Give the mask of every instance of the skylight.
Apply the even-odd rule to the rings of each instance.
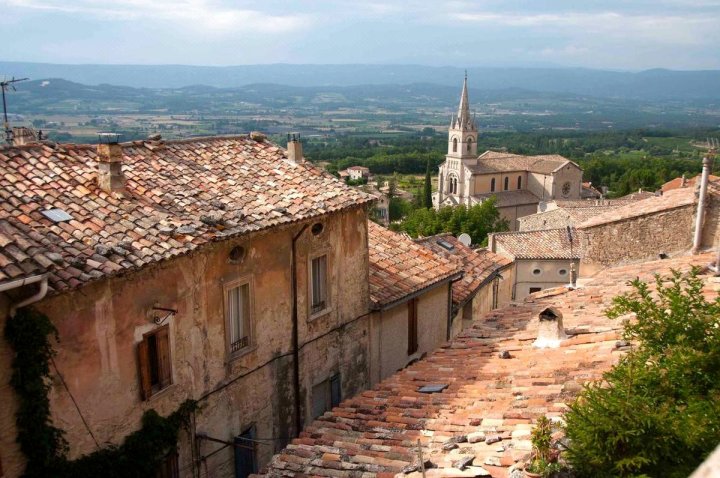
[[[441,239],[437,241],[437,244],[449,251],[453,250],[454,249],[454,245],[444,240]]]
[[[56,223],[72,220],[72,216],[65,211],[61,209],[57,208],[42,210],[41,213],[46,217],[52,221]]]

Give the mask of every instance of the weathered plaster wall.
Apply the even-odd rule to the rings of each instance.
[[[5,322],[9,312],[10,300],[5,293],[0,293],[0,424],[0,460],[2,461],[3,477],[19,477],[24,468],[24,464],[19,447],[15,440],[16,435],[15,414],[17,407],[10,381],[12,371],[11,364],[14,352],[4,337]]]
[[[257,447],[259,460],[262,465],[294,433],[292,380],[290,255],[292,236],[300,230],[300,224],[257,235],[225,241],[184,257],[122,277],[101,281],[70,293],[46,299],[36,306],[49,316],[59,330],[56,363],[85,418],[100,443],[120,443],[125,436],[139,427],[141,413],[151,407],[163,415],[174,411],[184,399],[205,397],[196,418],[197,430],[227,441],[254,424],[257,436],[276,440]],[[299,322],[301,353],[301,393],[305,402],[316,378],[335,370],[343,372],[342,389],[346,396],[363,389],[368,384],[367,369],[367,229],[365,209],[357,209],[327,216],[323,233],[315,237],[308,228],[298,242]],[[179,310],[169,319],[173,384],[144,402],[140,398],[136,349],[143,334],[156,328],[147,314],[153,304]],[[226,337],[223,284],[240,279],[250,281],[253,320],[252,343],[240,356],[230,357]],[[66,431],[72,458],[91,451],[95,448],[66,390],[56,378],[50,393],[54,423]],[[329,255],[329,287],[331,308],[327,313],[308,322],[307,305],[308,257],[321,251]],[[212,476],[231,476],[233,451],[229,448],[207,460],[207,472]],[[185,438],[179,453],[183,477],[191,474],[189,444]],[[247,250],[240,264],[230,264],[227,257],[231,249],[239,244]],[[14,401],[4,381],[0,386],[0,402],[7,403]],[[200,442],[200,454],[206,454],[221,446],[216,443]]]
[[[688,205],[669,210],[596,226],[578,229],[583,249],[583,272],[593,267],[604,266],[655,258],[661,253],[671,254],[689,250],[692,244],[694,224],[693,220],[695,205]]]
[[[409,363],[434,350],[446,341],[447,325],[448,288],[446,284],[442,284],[419,296],[418,311],[418,350],[413,354],[407,355],[408,335],[408,308],[407,301],[384,311],[373,312],[371,350],[372,362],[372,385],[386,378],[404,367]]]
[[[556,287],[569,284],[570,280],[570,262],[574,263],[577,271],[579,267],[579,260],[516,260],[515,275],[516,273],[515,292],[515,300],[520,301],[529,295],[531,287],[539,287],[542,289]],[[533,274],[534,270],[539,270],[541,274]],[[565,275],[560,273],[561,269],[565,271]]]
[[[508,177],[508,191],[511,191],[527,189],[527,177],[528,173],[524,171],[513,172],[492,174],[479,174],[474,176],[474,194],[488,194],[492,192],[497,192],[504,191],[504,185],[505,177]],[[495,190],[491,192],[491,183],[492,179],[495,179]],[[517,187],[517,183],[518,177],[522,178],[520,188]]]
[[[702,246],[705,248],[720,247],[720,194],[717,193],[713,194],[708,194],[707,208],[703,227]],[[716,190],[720,189],[716,187]]]
[[[519,221],[516,219],[536,213],[537,209],[537,203],[532,204],[529,204],[517,206],[503,207],[499,207],[498,210],[502,218],[507,219],[510,231],[514,231],[518,230]]]

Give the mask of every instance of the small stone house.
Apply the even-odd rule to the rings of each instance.
[[[214,476],[245,476],[256,471],[312,418],[370,385],[368,259],[368,210],[374,198],[350,187],[257,135],[171,141],[153,140],[98,145],[40,144],[0,148],[0,320],[0,330],[19,306],[28,305],[47,315],[58,331],[49,396],[53,424],[65,431],[71,459],[96,450],[97,444],[118,444],[139,427],[142,413],[152,408],[165,417],[188,398],[199,401],[190,431],[181,433],[177,454],[168,455],[165,466],[176,476]],[[19,404],[9,381],[14,350],[0,337],[0,458],[5,478],[21,476],[25,460],[16,442],[15,413]]]
[[[574,228],[559,228],[555,229],[520,232],[510,232],[494,233],[489,235],[489,249],[498,254],[506,256],[513,261],[514,272],[513,300],[520,301],[531,294],[547,289],[570,284],[573,268],[577,274],[582,253],[581,244]]]
[[[369,168],[361,166],[352,166],[346,169],[349,176],[350,180],[355,180],[368,179],[370,171]]]
[[[480,318],[490,311],[502,307],[511,302],[514,283],[514,268],[511,260],[506,257],[492,252],[486,249],[478,249],[474,250],[464,244],[450,233],[445,233],[420,239],[416,242],[430,249],[438,255],[459,264],[463,271],[463,277],[459,280],[453,282],[452,289],[453,296],[451,337],[455,337],[460,331],[471,326],[472,322]]]
[[[452,284],[463,276],[459,265],[436,254],[405,236],[371,222],[368,226],[369,234],[369,273],[370,295],[373,310],[370,328],[370,384],[377,383],[437,348],[450,337],[452,321]]]

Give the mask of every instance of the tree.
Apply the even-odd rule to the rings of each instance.
[[[430,162],[428,159],[426,169],[425,180],[423,192],[423,206],[426,208],[432,208],[432,198],[431,177]]]
[[[500,217],[496,204],[495,197],[491,198],[469,208],[463,205],[455,207],[444,207],[439,210],[431,208],[422,208],[409,212],[398,228],[413,237],[429,236],[445,232],[449,232],[455,235],[466,233],[471,236],[473,244],[483,245],[487,243],[487,233],[508,230],[508,224],[506,220]]]
[[[616,319],[633,314],[635,318],[623,323],[623,337],[637,345],[619,363],[603,376],[603,380],[588,386],[566,414],[566,433],[570,441],[567,458],[579,476],[608,477],[650,476],[687,477],[720,442],[720,295],[710,302],[703,294],[703,284],[696,269],[685,275],[674,271],[669,278],[656,277],[654,294],[646,283],[636,280],[632,282],[633,292],[615,298],[607,316]]]

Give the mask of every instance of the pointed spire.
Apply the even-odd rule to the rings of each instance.
[[[469,105],[467,85],[467,71],[465,71],[465,76],[458,110],[457,119],[457,127],[465,129],[465,128],[472,129],[474,128],[474,122],[470,114]]]

